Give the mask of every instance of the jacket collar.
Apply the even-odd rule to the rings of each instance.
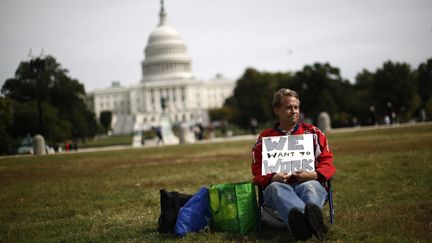
[[[289,131],[282,130],[280,127],[280,122],[276,122],[274,125],[273,129],[277,131],[282,135],[287,135],[296,134],[294,133],[298,130],[300,123],[296,123],[296,125]]]

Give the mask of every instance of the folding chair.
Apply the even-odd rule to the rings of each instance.
[[[284,221],[280,219],[272,209],[268,208],[263,205],[264,201],[263,188],[260,186],[258,186],[258,216],[259,214],[258,221],[259,219],[258,226],[258,231],[261,231],[261,227],[263,222],[271,226],[279,228],[285,227]],[[329,223],[332,224],[334,223],[334,210],[332,190],[332,186],[331,179],[327,181],[326,180],[325,186],[327,190],[328,194],[325,203],[329,205],[329,209],[330,219]]]

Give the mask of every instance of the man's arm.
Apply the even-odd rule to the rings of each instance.
[[[317,156],[316,160],[316,169],[318,180],[323,181],[329,180],[336,172],[336,169],[333,163],[333,154],[329,148],[328,141],[324,134],[317,128],[316,127],[317,140],[317,144],[319,147],[320,154]]]
[[[251,168],[252,169],[252,173],[254,177],[253,179],[254,183],[262,187],[266,187],[267,185],[271,183],[272,178],[274,174],[262,175],[262,140],[260,136],[254,145],[252,150],[252,154],[253,160]]]

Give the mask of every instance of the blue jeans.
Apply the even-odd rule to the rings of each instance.
[[[305,205],[308,203],[312,203],[322,208],[324,205],[327,195],[325,188],[316,180],[310,180],[302,183],[286,184],[278,182],[274,182],[267,186],[264,192],[264,206],[274,209],[277,213],[279,218],[283,220],[287,226],[288,224],[288,214],[293,208],[297,208],[304,213]]]

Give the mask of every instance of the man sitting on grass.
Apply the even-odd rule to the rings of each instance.
[[[279,121],[271,128],[267,129],[260,134],[253,148],[253,157],[252,172],[254,176],[254,182],[264,188],[264,206],[274,209],[279,217],[287,226],[291,231],[297,240],[305,240],[309,238],[314,234],[319,240],[324,240],[327,230],[323,220],[322,208],[325,202],[327,196],[327,192],[323,185],[325,181],[330,179],[335,173],[336,169],[333,164],[333,155],[329,148],[326,137],[318,128],[313,125],[299,122],[300,110],[300,102],[298,94],[292,90],[283,88],[275,93],[273,101],[273,110]],[[274,136],[297,135],[300,134],[313,134],[313,142],[315,154],[315,171],[299,171],[292,173],[279,172],[262,175],[262,138]]]

